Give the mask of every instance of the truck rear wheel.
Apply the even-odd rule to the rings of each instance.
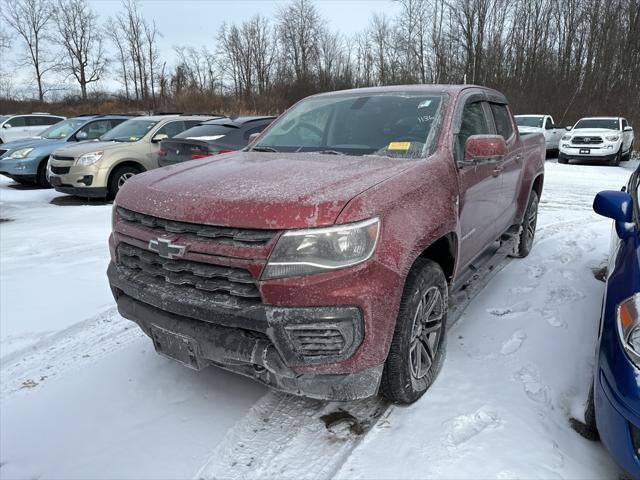
[[[426,259],[418,259],[408,276],[388,357],[384,368],[380,391],[381,395],[392,402],[406,404],[412,403],[421,397],[433,383],[441,369],[444,361],[446,348],[446,323],[448,307],[448,289],[445,276],[440,266],[433,261]]]
[[[538,207],[539,202],[537,192],[532,189],[523,220],[520,226],[520,233],[518,234],[516,247],[512,256],[519,258],[524,258],[530,253],[535,235],[537,223]]]
[[[622,157],[621,160],[622,161],[628,161],[631,159],[633,152],[633,142],[632,142],[628,150],[627,154]]]

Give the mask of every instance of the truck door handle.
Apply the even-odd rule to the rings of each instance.
[[[495,177],[499,176],[502,172],[503,171],[503,167],[501,166],[496,166],[492,171],[492,176]]]

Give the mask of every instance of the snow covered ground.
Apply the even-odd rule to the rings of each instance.
[[[425,397],[411,407],[391,407],[376,399],[342,405],[300,399],[273,392],[244,378],[214,369],[195,373],[157,355],[148,339],[116,313],[106,280],[111,205],[74,199],[49,190],[27,189],[0,178],[0,220],[0,244],[0,478],[427,478],[616,478],[621,475],[600,444],[583,440],[569,426],[569,416],[580,416],[593,361],[593,349],[603,284],[595,279],[591,270],[604,264],[608,253],[611,223],[591,212],[592,197],[601,189],[620,189],[638,162],[623,163],[620,168],[561,164],[548,161],[536,243],[528,259],[508,261],[450,329],[447,360],[439,379]],[[354,417],[337,423],[324,415],[337,414]]]

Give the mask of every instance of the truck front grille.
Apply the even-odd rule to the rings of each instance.
[[[253,303],[261,303],[261,296],[255,281],[249,272],[244,269],[207,264],[185,260],[165,259],[154,253],[122,242],[118,247],[118,265],[133,277],[143,275],[152,279],[156,282],[160,281],[166,287],[195,289],[204,292],[220,294],[238,299],[245,299]],[[145,277],[139,279],[146,282]]]
[[[575,136],[572,140],[573,145],[574,144],[584,145],[597,144],[601,144],[604,142],[603,141],[602,137],[596,136]]]
[[[168,220],[131,211],[121,207],[117,207],[117,214],[124,223],[139,225],[154,230],[177,234],[191,234],[202,239],[215,239],[224,242],[246,246],[263,246],[273,238],[277,232],[268,230],[242,229],[227,227],[213,226]]]
[[[51,166],[51,172],[55,174],[65,174],[69,173],[70,169],[70,167],[63,167]]]
[[[305,356],[317,356],[338,355],[343,352],[345,345],[345,339],[341,331],[336,328],[328,328],[320,326],[317,329],[310,325],[301,325],[297,326],[288,326],[286,329],[290,337],[295,350],[298,353]]]

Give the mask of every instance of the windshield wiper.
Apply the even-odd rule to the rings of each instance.
[[[326,150],[314,151],[313,153],[323,154],[338,155],[347,155],[343,152],[342,152],[335,150],[328,149]]]
[[[267,146],[256,146],[251,149],[251,151],[264,152],[272,152],[276,153],[279,151],[275,149],[275,148]]]

